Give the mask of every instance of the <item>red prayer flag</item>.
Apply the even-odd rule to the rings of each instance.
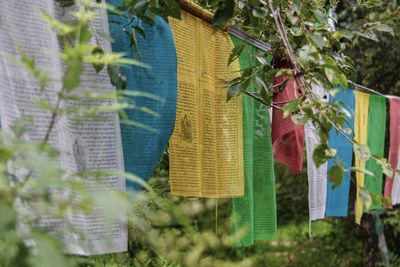
[[[389,98],[390,108],[389,112],[390,120],[390,144],[388,160],[392,168],[397,168],[400,144],[400,98],[394,97]],[[384,195],[392,199],[393,181],[394,183],[393,177],[386,177]]]
[[[291,169],[294,174],[298,174],[302,172],[303,162],[304,132],[304,127],[294,124],[290,116],[284,119],[282,110],[275,109],[273,110],[272,131],[272,139],[274,156],[275,160],[291,168]],[[279,106],[283,106],[286,104],[278,104],[280,103],[289,101],[299,97],[301,93],[298,91],[298,87],[294,80],[292,78],[287,82],[286,87],[272,100]],[[277,92],[279,88],[279,85],[289,78],[284,76],[278,76],[273,80]]]

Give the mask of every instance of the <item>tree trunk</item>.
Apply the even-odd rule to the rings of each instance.
[[[377,263],[379,255],[378,238],[376,234],[375,229],[373,218],[371,215],[366,213],[363,218],[362,225],[364,232],[364,240],[363,259],[364,267],[373,267],[377,266]]]

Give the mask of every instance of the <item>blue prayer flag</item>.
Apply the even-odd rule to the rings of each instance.
[[[351,173],[348,170],[344,175],[342,183],[335,189],[332,188],[333,184],[331,181],[327,180],[327,192],[326,213],[326,217],[346,217],[348,213],[348,206],[350,182]],[[336,159],[342,161],[345,169],[349,169],[352,165],[353,151],[353,147],[351,143],[345,139],[346,138],[339,133],[333,127],[329,133],[329,144],[330,148],[338,150],[337,151]],[[354,120],[355,98],[353,90],[340,88],[340,90],[335,97],[330,97],[330,102],[335,102],[337,103],[351,115],[347,120],[346,128],[354,129]],[[328,161],[328,170],[335,165],[335,160],[332,159]],[[351,138],[353,138],[353,133],[347,135]]]
[[[126,91],[140,91],[156,95],[164,99],[162,101],[144,96],[129,97],[135,107],[125,110],[129,121],[142,124],[145,128],[134,124],[128,125],[121,120],[121,131],[124,157],[125,171],[136,175],[146,180],[150,177],[162,154],[165,150],[174,128],[175,121],[177,94],[177,58],[173,35],[169,24],[159,16],[154,17],[155,25],[151,26],[136,18],[119,16],[110,11],[108,13],[109,19],[110,35],[113,40],[112,45],[113,52],[124,53],[127,58],[136,60],[148,64],[150,68],[144,68],[133,65],[126,65],[121,67],[121,72],[127,79]],[[131,44],[132,36],[132,26],[141,28],[145,34],[145,39],[137,30],[135,34],[137,46]],[[138,185],[128,181],[127,186],[131,189],[140,189]],[[120,0],[107,0],[107,3],[116,6],[120,5]],[[157,115],[146,112],[143,108],[147,108],[154,111]]]

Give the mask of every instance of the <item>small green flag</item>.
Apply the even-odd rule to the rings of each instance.
[[[232,201],[233,224],[232,235],[238,238],[234,245],[237,247],[253,245],[255,240],[269,240],[275,238],[277,233],[276,204],[275,179],[271,137],[271,128],[268,107],[260,103],[256,100],[244,94],[243,101],[243,136],[245,180],[245,196],[240,198],[234,198]],[[247,43],[236,37],[231,36],[236,48],[245,45],[239,56],[240,65],[242,70],[247,69],[258,64],[254,55],[259,52],[257,48]],[[254,91],[254,85],[250,84],[248,91]]]
[[[384,152],[385,139],[386,123],[386,100],[384,97],[377,95],[370,95],[370,99],[368,121],[367,144],[372,154],[383,158]],[[366,175],[364,186],[365,190],[371,193],[375,196],[381,195],[383,194],[382,187],[383,186],[382,169],[374,159],[369,159],[366,164],[365,168],[373,173],[374,173],[375,177],[370,176]],[[383,207],[372,199],[372,205],[365,210],[366,211],[374,209],[379,209]]]

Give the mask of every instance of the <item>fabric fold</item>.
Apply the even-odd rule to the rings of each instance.
[[[355,98],[356,102],[355,109],[354,139],[358,144],[367,145],[368,118],[369,106],[370,99],[370,95],[359,91],[355,91]],[[356,224],[360,224],[361,222],[363,211],[364,185],[365,178],[365,174],[361,172],[356,172],[356,193],[355,216]],[[361,161],[356,154],[355,159],[355,167],[363,170],[365,166],[365,162]]]
[[[243,98],[243,137],[245,184],[245,195],[241,198],[233,198],[232,201],[233,236],[240,236],[234,246],[239,247],[253,245],[255,240],[267,240],[275,238],[277,233],[276,205],[275,184],[275,178],[272,151],[270,117],[268,107],[261,104],[245,94]],[[242,70],[254,67],[257,63],[254,56],[258,51],[258,49],[236,37],[231,36],[235,46],[246,45],[239,57],[240,66]],[[255,87],[251,83],[248,90],[253,91]]]
[[[396,97],[391,97],[389,100],[389,114],[390,118],[389,133],[390,146],[389,150],[388,161],[392,168],[399,169],[399,160],[400,152],[399,154],[400,144],[400,98]],[[400,177],[398,173],[395,173],[394,177],[386,177],[384,195],[392,200],[392,205],[400,204]]]
[[[327,190],[326,213],[326,217],[346,217],[348,214],[348,206],[350,185],[351,171],[345,171],[342,183],[335,189],[332,188],[333,184],[330,180],[327,183]],[[335,164],[335,160],[342,162],[345,169],[348,169],[352,167],[353,151],[353,147],[351,143],[334,128],[329,133],[329,147],[337,150],[336,160],[332,159],[328,161],[328,172]],[[349,115],[345,128],[349,128],[353,131],[346,135],[352,139],[354,134],[354,120],[355,98],[353,90],[349,88],[346,89],[340,88],[338,93],[334,97],[330,97],[330,102],[333,102],[339,105]]]
[[[292,172],[295,174],[299,174],[302,172],[303,162],[304,132],[304,126],[300,126],[293,123],[290,116],[286,118],[283,117],[283,112],[278,109],[273,109],[272,130],[272,139],[274,158],[276,161],[291,168]],[[279,76],[274,78],[274,84],[278,89],[275,90],[279,93],[274,97],[273,101],[277,103],[276,105],[283,107],[289,101],[297,98],[301,95],[294,80],[284,76]],[[288,79],[286,86],[281,92],[278,92],[279,85],[282,85]],[[290,68],[288,64],[282,64],[283,65],[278,67]]]
[[[146,180],[150,177],[161,156],[165,150],[173,130],[175,121],[177,94],[177,59],[173,35],[169,24],[160,17],[154,17],[155,25],[151,26],[138,19],[117,15],[109,11],[110,34],[113,40],[112,47],[113,52],[120,52],[125,54],[127,58],[136,60],[148,64],[150,68],[145,68],[132,65],[121,66],[121,72],[127,79],[126,88],[127,98],[133,107],[126,110],[127,119],[121,117],[121,131],[124,155],[125,171],[136,175]],[[137,32],[133,33],[131,26],[140,27],[145,34],[145,38]],[[108,5],[121,6],[121,0],[107,0]],[[128,180],[127,185],[129,189],[140,189],[138,185]],[[137,45],[131,44],[131,35],[135,34]],[[145,94],[152,94],[161,99],[155,99]],[[139,96],[130,96],[129,93],[137,93]],[[152,110],[151,114],[145,110]]]

